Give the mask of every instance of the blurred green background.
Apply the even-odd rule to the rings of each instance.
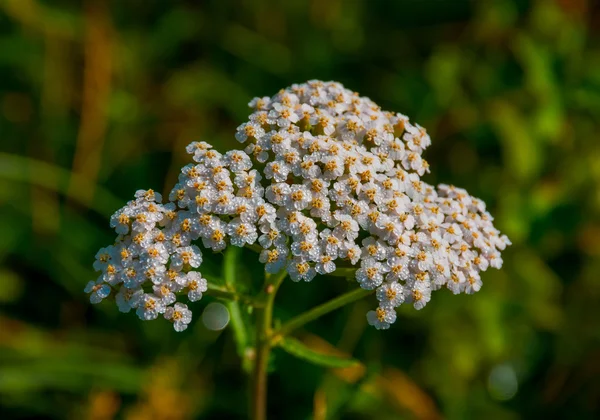
[[[380,332],[366,326],[365,312],[376,304],[374,299],[357,303],[308,325],[298,336],[323,350],[335,346],[365,363],[361,368],[328,372],[276,351],[270,383],[269,410],[273,419],[596,418],[600,415],[600,9],[594,0],[414,0],[208,1],[0,0],[0,419],[190,419],[245,418],[245,382],[230,331],[210,332],[198,320],[210,297],[194,305],[195,320],[190,329],[178,335],[165,320],[145,323],[107,303],[92,307],[81,289],[95,275],[91,267],[96,250],[114,240],[107,218],[141,187],[168,192],[187,158],[184,146],[195,139],[211,142],[221,151],[238,146],[232,134],[250,113],[246,105],[253,96],[269,96],[291,84],[314,78],[339,81],[389,110],[402,112],[428,129],[434,145],[425,153],[433,171],[425,181],[454,183],[486,201],[498,227],[512,239],[503,270],[486,272],[482,291],[473,297],[438,291],[424,311],[401,307],[399,319],[390,331]],[[349,287],[340,278],[320,278],[309,284],[284,283],[275,315],[285,319],[334,296]],[[206,265],[218,275],[220,261],[217,256]]]

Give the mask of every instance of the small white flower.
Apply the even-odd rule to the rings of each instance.
[[[271,102],[271,98],[270,98],[266,96],[264,97],[256,97],[251,100],[248,104],[249,107],[259,110],[262,110],[267,109],[268,106]]]
[[[263,250],[260,254],[259,261],[265,264],[265,268],[266,272],[271,273],[278,273],[285,266],[287,259],[287,249],[283,247],[278,247],[276,248]]]
[[[321,246],[324,250],[327,255],[334,256],[338,255],[343,242],[338,236],[334,235],[330,229],[325,229],[319,233],[320,240]]]
[[[153,286],[154,293],[157,297],[161,298],[164,305],[170,305],[176,301],[176,296],[171,289],[169,283],[163,283],[158,285]]]
[[[145,200],[143,201],[159,202],[159,204],[162,200],[162,197],[160,193],[158,193],[151,189],[147,190],[137,190],[134,196],[138,199]]]
[[[263,202],[265,200],[257,200],[255,210],[258,218],[257,222],[262,225],[263,224],[271,224],[275,222],[276,217],[276,210],[271,204]]]
[[[489,265],[494,268],[499,269],[501,268],[503,264],[503,260],[499,252],[491,252],[487,257],[489,260]]]
[[[276,161],[270,162],[266,165],[265,170],[265,175],[266,179],[273,179],[277,182],[282,182],[286,181],[291,171],[291,167],[286,163],[282,161],[278,160]]]
[[[273,224],[269,223],[265,223],[260,226],[260,229],[263,234],[258,238],[259,243],[264,249],[270,248],[273,246],[283,246],[285,242],[286,238]]]
[[[265,196],[270,203],[277,205],[284,205],[286,199],[290,192],[290,186],[285,183],[280,183],[276,184],[273,184],[266,188],[265,192]]]
[[[372,290],[376,288],[382,284],[386,270],[386,268],[379,262],[374,259],[363,259],[361,262],[361,267],[357,270],[356,275],[356,279],[359,283],[362,288],[368,290]]]
[[[432,254],[425,249],[415,249],[413,264],[414,264],[417,270],[422,271],[426,271],[433,267],[433,259]]]
[[[169,254],[164,244],[160,243],[154,243],[144,250],[141,255],[140,259],[145,265],[152,266],[166,264],[169,258]]]
[[[284,220],[281,225],[283,231],[297,238],[303,238],[310,235],[315,235],[317,231],[317,227],[316,222],[312,219],[305,216],[300,212],[289,212]]]
[[[110,246],[108,247],[100,249],[95,256],[96,260],[93,265],[94,271],[102,271],[106,269],[106,268],[111,262],[114,247]]]
[[[182,247],[176,249],[172,257],[171,262],[171,266],[176,267],[189,266],[194,268],[198,268],[202,262],[202,254],[200,250],[195,244],[191,246]]]
[[[167,268],[163,265],[146,265],[144,273],[145,277],[149,280],[154,284],[158,284],[162,283],[165,279]]]
[[[387,253],[387,249],[384,243],[378,240],[373,237],[368,237],[362,241],[362,257],[365,259],[373,259],[381,261],[386,257]]]
[[[204,246],[211,249],[216,252],[221,251],[227,247],[226,238],[226,226],[223,221],[217,220],[214,225],[212,225],[206,236],[202,236],[202,241]]]
[[[348,259],[353,266],[359,261],[362,253],[360,247],[353,242],[349,241],[344,241],[339,248],[339,254],[341,258]]]
[[[380,303],[385,306],[397,307],[401,305],[404,301],[404,290],[401,284],[394,282],[388,282],[390,283],[385,283],[378,288],[377,287],[376,296]]]
[[[101,281],[89,281],[84,290],[86,293],[90,293],[90,303],[95,304],[100,303],[102,300],[110,295],[111,289],[110,285],[105,283]]]
[[[185,304],[179,303],[175,303],[175,305],[171,307],[166,308],[164,318],[173,322],[174,327],[175,331],[179,332],[183,331],[187,329],[188,325],[191,321],[192,317],[192,313]]]
[[[252,163],[249,157],[245,152],[237,150],[233,150],[226,153],[224,157],[225,162],[233,172],[238,172],[250,170],[252,166]]]
[[[444,240],[448,241],[448,243],[453,244],[453,243],[462,239],[462,231],[459,226],[460,225],[454,224],[443,224],[442,226],[445,230],[444,234],[443,235]]]
[[[315,277],[317,273],[313,267],[306,261],[300,258],[294,258],[288,263],[287,270],[290,276],[291,280],[296,281],[304,280],[305,281],[311,281]]]
[[[409,259],[405,257],[399,257],[394,255],[389,258],[386,262],[389,272],[386,277],[387,280],[395,281],[398,280],[406,280],[410,277],[409,264]]]
[[[401,236],[404,231],[403,225],[395,221],[390,217],[386,215],[381,215],[378,219],[375,225],[380,233],[381,238],[389,243],[397,243]]]
[[[119,276],[117,281],[114,283],[123,283],[125,287],[132,288],[136,288],[140,286],[146,280],[144,267],[137,260],[135,263],[119,272]]]
[[[291,247],[291,251],[293,256],[300,257],[312,261],[316,261],[319,254],[319,246],[315,236],[304,238],[300,240],[292,242]]]
[[[431,289],[430,285],[426,282],[422,282],[416,281],[413,288],[408,290],[408,295],[413,303],[414,308],[418,310],[424,308],[426,304],[430,301],[431,297]]]
[[[140,319],[145,320],[153,320],[157,318],[159,314],[164,313],[166,308],[161,298],[152,294],[144,294],[141,298],[139,304],[137,308],[136,313]]]
[[[110,222],[110,226],[115,229],[116,233],[120,235],[124,235],[129,232],[132,219],[132,210],[127,206],[114,213],[111,217]]]
[[[310,216],[315,218],[319,218],[322,222],[326,223],[330,221],[332,216],[330,211],[331,205],[330,201],[326,196],[322,195],[313,195],[312,199],[309,205],[310,211]]]
[[[396,313],[393,307],[385,306],[380,306],[376,310],[367,312],[367,317],[368,323],[374,327],[379,330],[383,330],[387,329],[395,322],[396,318]]]
[[[249,139],[258,139],[264,135],[264,131],[260,125],[253,122],[247,122],[249,123],[244,123],[239,126],[236,133],[235,137],[240,143],[244,143]]]
[[[212,168],[220,166],[223,166],[223,155],[215,150],[211,149],[206,151],[201,157],[198,162],[204,165],[208,168]]]
[[[132,231],[135,233],[143,233],[148,231],[155,227],[156,221],[152,215],[147,212],[141,211],[137,211],[132,214],[133,218],[132,227]]]
[[[213,147],[209,144],[205,142],[193,142],[186,146],[186,152],[189,154],[194,155],[199,154],[197,155],[202,156],[207,150],[212,148]]]
[[[439,287],[445,285],[450,277],[450,269],[448,263],[447,265],[447,260],[440,262],[436,262],[431,270],[432,279],[434,286]]]
[[[115,298],[119,311],[124,313],[128,313],[132,308],[137,308],[142,297],[144,293],[143,289],[139,288],[135,289],[130,289],[125,287],[121,287]]]
[[[323,178],[327,180],[332,180],[337,178],[341,176],[344,172],[344,164],[342,158],[337,156],[333,156],[323,160]]]
[[[334,262],[334,257],[326,253],[321,255],[317,259],[317,263],[314,269],[320,274],[325,275],[333,272],[337,268]]]
[[[335,228],[333,232],[334,235],[342,239],[346,239],[350,241],[354,241],[359,235],[359,226],[357,222],[349,215],[336,211],[334,214],[334,218],[339,224]]]
[[[472,294],[477,292],[481,289],[482,283],[481,279],[479,275],[480,274],[476,274],[472,275],[467,278],[467,282],[465,286],[465,293],[470,294]]]
[[[208,284],[206,279],[202,278],[200,272],[191,271],[186,274],[186,287],[188,291],[187,295],[189,300],[193,302],[200,300],[202,297],[202,293],[208,289]]]
[[[258,235],[256,231],[256,227],[252,224],[248,223],[244,223],[240,218],[235,218],[228,224],[227,229],[227,233],[230,238],[231,244],[240,247],[244,246],[246,244],[252,244],[257,241]]]
[[[295,184],[290,187],[290,192],[287,196],[285,204],[288,211],[296,211],[305,209],[311,201],[312,197],[311,193],[305,185]]]
[[[294,111],[292,107],[285,106],[277,102],[273,104],[273,110],[269,112],[269,117],[275,120],[277,125],[284,128],[289,126],[291,123],[295,123],[299,121],[298,115]]]
[[[447,288],[455,294],[461,293],[465,289],[466,283],[466,279],[463,272],[455,269],[451,271],[450,277],[446,284]]]
[[[302,162],[297,165],[297,169],[293,172],[296,176],[300,176],[305,179],[319,179],[322,173],[321,168],[317,164],[318,161],[316,157],[308,155],[304,155]]]

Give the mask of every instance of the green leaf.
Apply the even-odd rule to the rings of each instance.
[[[285,337],[277,343],[281,348],[291,355],[308,362],[317,365],[330,368],[345,368],[354,366],[359,363],[357,360],[329,354],[324,354],[316,351],[308,347],[298,340],[290,337]]]

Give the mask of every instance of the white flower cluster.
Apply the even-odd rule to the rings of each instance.
[[[90,298],[91,303],[98,303],[108,296],[114,288],[116,292],[116,302],[121,312],[128,312],[133,308],[142,321],[156,319],[159,314],[173,322],[175,330],[184,331],[191,320],[191,312],[185,304],[176,303],[176,293],[186,293],[189,301],[197,301],[207,289],[207,283],[199,272],[190,270],[199,267],[202,262],[202,254],[199,248],[191,242],[198,237],[190,228],[191,222],[184,212],[178,211],[173,203],[161,204],[161,195],[151,190],[145,191],[141,190],[136,192],[136,198],[114,214],[111,219],[111,227],[115,228],[118,235],[115,245],[100,249],[96,256],[94,269],[102,273],[97,280],[89,282],[84,291],[91,293]]]
[[[176,329],[183,329],[190,318],[189,310],[182,303],[171,308],[176,292],[187,290],[191,300],[206,289],[206,282],[192,270],[201,264],[201,252],[193,243],[200,240],[204,247],[220,252],[229,244],[243,246],[258,243],[262,250],[259,258],[269,272],[275,273],[285,268],[293,281],[310,281],[318,274],[329,274],[340,268],[357,267],[356,279],[362,288],[375,291],[380,306],[367,314],[369,323],[380,329],[388,328],[396,319],[395,307],[409,301],[419,310],[430,300],[431,291],[446,287],[454,293],[474,293],[481,288],[480,271],[503,265],[500,253],[511,242],[495,229],[482,201],[472,197],[464,190],[444,185],[435,188],[419,180],[429,167],[421,155],[431,140],[422,127],[411,124],[406,116],[383,111],[367,98],[363,98],[333,82],[310,81],[281,91],[273,97],[255,98],[249,105],[255,109],[247,122],[238,127],[236,139],[246,145],[245,151],[234,150],[222,155],[205,142],[191,143],[187,149],[196,163],[185,166],[166,206],[156,203],[157,193],[139,192],[136,200],[113,216],[112,224],[120,235],[117,245],[99,254],[96,268],[103,270],[100,279],[88,286],[93,302],[109,295],[112,286],[123,283],[117,295],[119,306],[125,310],[135,306],[141,319],[153,319],[159,312],[174,321]],[[152,283],[154,293],[143,293],[143,282]]]

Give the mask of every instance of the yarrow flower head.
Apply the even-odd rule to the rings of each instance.
[[[378,105],[334,82],[309,81],[280,91],[274,97],[255,98],[249,104],[253,111],[248,120],[239,126],[235,137],[244,148],[221,154],[204,142],[193,142],[186,149],[194,161],[183,168],[166,204],[152,190],[136,192],[135,199],[114,214],[110,223],[118,235],[115,244],[99,251],[94,266],[102,274],[85,288],[94,304],[115,293],[120,311],[127,312],[134,308],[141,319],[154,319],[161,315],[172,322],[177,331],[185,330],[191,319],[191,311],[184,304],[176,302],[176,295],[186,295],[191,302],[200,299],[208,284],[198,271],[203,259],[202,248],[218,252],[229,246],[260,248],[259,260],[270,274],[285,269],[293,281],[309,281],[337,270],[355,267],[355,278],[361,288],[374,291],[380,305],[366,315],[369,323],[379,329],[387,329],[396,319],[395,307],[407,302],[420,310],[431,300],[431,292],[445,287],[453,293],[473,293],[481,289],[481,271],[502,266],[501,250],[512,243],[492,225],[493,220],[482,201],[469,195],[464,189],[442,184],[434,188],[420,179],[430,168],[422,154],[432,141],[424,129],[401,114],[383,111]]]

